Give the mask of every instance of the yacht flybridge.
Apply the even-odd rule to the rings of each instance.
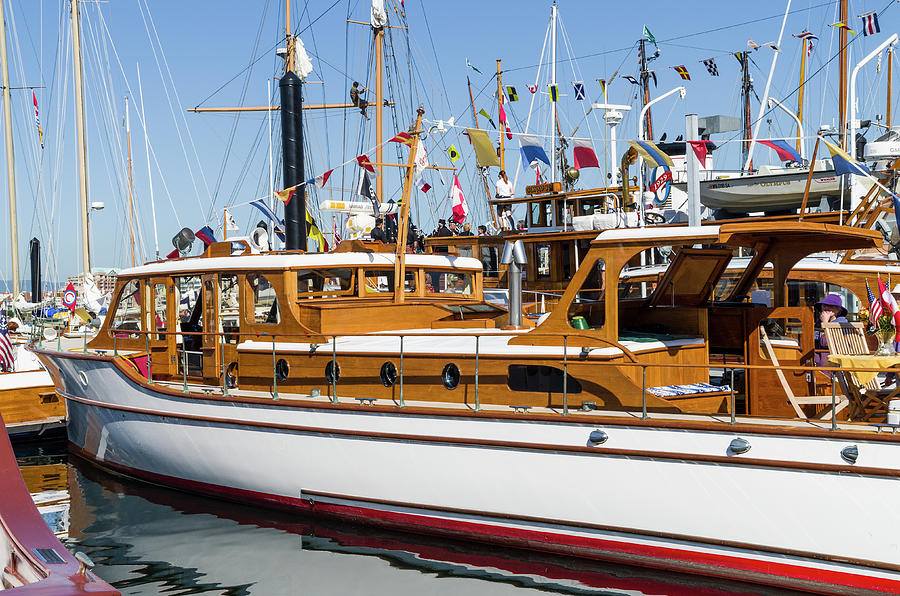
[[[122,272],[107,321],[83,354],[36,348],[69,405],[69,437],[74,451],[112,470],[203,494],[435,533],[465,534],[475,539],[826,592],[865,588],[900,589],[900,561],[892,529],[900,519],[887,507],[879,524],[808,524],[834,514],[834,505],[877,494],[880,502],[900,498],[900,438],[854,418],[866,415],[843,393],[814,396],[804,371],[814,350],[812,309],[786,306],[786,277],[795,263],[824,247],[849,250],[881,246],[877,232],[808,222],[771,224],[749,222],[697,227],[608,230],[598,234],[559,302],[534,328],[513,326],[519,317],[483,300],[483,270],[475,258],[406,254],[402,276],[397,278],[397,254],[364,242],[345,243],[331,254],[256,253],[242,241],[213,244],[204,256],[149,264]],[[648,297],[630,291],[619,273],[637,255],[660,246],[672,247],[675,256]],[[713,301],[713,291],[738,247],[754,255],[725,298]],[[767,265],[773,278],[771,307],[740,300]],[[661,485],[677,496],[680,516],[656,501]],[[721,369],[724,362],[747,373],[740,388]],[[805,517],[784,504],[783,492],[804,505]]]

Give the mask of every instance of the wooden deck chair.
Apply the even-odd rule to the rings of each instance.
[[[759,331],[768,357],[775,368],[776,374],[789,402],[794,409],[798,417],[802,419],[808,419],[801,406],[806,405],[829,405],[818,418],[821,419],[831,417],[831,410],[832,396],[795,396],[792,389],[780,367],[775,351],[767,334],[761,325]],[[835,395],[835,415],[849,405],[849,401],[846,395]]]
[[[863,355],[871,353],[861,323],[840,322],[842,323],[825,323],[822,328],[826,334],[827,341],[830,353],[836,355]],[[860,418],[865,420],[880,411],[886,411],[888,406],[886,398],[891,394],[891,390],[882,389],[877,376],[870,380],[865,386],[861,386],[853,374],[845,375],[841,374],[841,380],[843,386],[850,382],[860,395],[859,404],[854,404],[851,410],[851,418],[855,419]],[[875,405],[874,409],[868,413],[869,407]]]

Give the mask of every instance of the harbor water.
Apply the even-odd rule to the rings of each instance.
[[[20,469],[44,517],[71,551],[84,551],[96,563],[95,572],[126,595],[294,595],[513,595],[542,594],[665,595],[786,594],[790,592],[756,586],[577,559],[380,530],[369,527],[262,510],[190,495],[114,476],[66,453],[65,442],[16,445]]]

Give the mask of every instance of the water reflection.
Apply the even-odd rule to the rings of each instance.
[[[378,530],[372,528],[277,513],[205,499],[108,475],[77,459],[70,460],[43,452],[26,455],[18,452],[22,468],[35,467],[25,471],[33,494],[58,492],[62,482],[69,496],[67,547],[84,551],[97,563],[96,572],[125,594],[175,594],[268,595],[295,594],[338,595],[497,595],[534,593],[573,594],[669,594],[673,595],[784,594],[788,592],[573,559]]]

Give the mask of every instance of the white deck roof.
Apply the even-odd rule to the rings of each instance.
[[[637,228],[624,228],[605,230],[598,235],[595,240],[605,241],[616,241],[633,240],[650,241],[659,239],[675,241],[698,237],[706,237],[713,238],[718,237],[720,228],[717,224],[707,226],[681,226],[666,228],[653,227]]]
[[[393,266],[395,262],[395,253],[376,253],[348,252],[344,253],[283,254],[257,254],[207,258],[203,257],[150,263],[120,271],[121,276],[206,272],[229,270],[279,270],[295,268],[367,266]],[[418,266],[449,267],[480,271],[483,267],[479,259],[444,255],[422,254],[408,254],[405,259],[407,266]]]

